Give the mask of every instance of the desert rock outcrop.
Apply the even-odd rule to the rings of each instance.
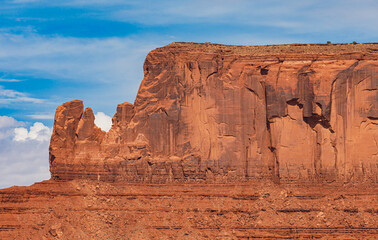
[[[60,182],[50,180],[27,187],[14,187],[0,191],[0,240],[25,239],[47,240],[62,239],[110,239],[225,239],[375,239],[378,234],[378,210],[376,185],[343,187],[337,186],[311,185],[296,187],[292,185],[287,186],[264,182],[229,184],[158,184],[112,183],[93,180],[76,180]]]
[[[377,176],[378,144],[378,44],[331,44],[260,46],[253,47],[187,43],[174,43],[148,53],[144,66],[145,75],[134,103],[120,103],[113,118],[113,125],[109,132],[102,131],[94,123],[93,111],[77,99],[57,107],[50,147],[50,160],[51,179],[28,187],[16,187],[0,190],[0,239],[248,239],[252,238],[271,239],[305,238],[336,239],[376,239],[378,234]]]
[[[101,132],[94,124],[93,114],[89,108],[83,114],[83,103],[77,100],[63,104],[57,110],[50,150],[51,173],[54,179],[67,180],[82,178],[100,179],[106,181],[151,182],[155,183],[178,182],[231,182],[265,178],[281,181],[377,181],[378,139],[378,59],[378,44],[333,44],[258,46],[253,47],[187,43],[173,43],[167,46],[151,51],[145,60],[144,69],[145,76],[142,82],[134,104],[124,103],[119,105],[113,119],[113,125],[109,133]]]

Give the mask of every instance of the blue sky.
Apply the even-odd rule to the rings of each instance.
[[[69,100],[80,99],[96,113],[100,113],[98,120],[109,122],[109,116],[114,114],[117,104],[127,101],[133,102],[143,75],[142,67],[145,56],[153,49],[177,41],[210,42],[243,45],[259,45],[288,43],[363,42],[376,42],[378,38],[378,1],[374,0],[339,0],[278,1],[274,0],[258,1],[235,0],[231,1],[213,0],[167,1],[81,0],[56,1],[52,0],[0,0],[0,170],[0,188],[15,185],[27,185],[39,180],[48,178],[48,137],[51,132],[54,112],[57,106]]]

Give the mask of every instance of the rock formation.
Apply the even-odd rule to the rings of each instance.
[[[109,132],[102,131],[94,123],[94,115],[90,108],[84,109],[83,102],[78,100],[65,103],[57,108],[50,148],[50,160],[51,179],[28,187],[16,187],[0,190],[0,239],[227,239],[287,239],[291,238],[354,239],[377,239],[378,233],[377,175],[378,145],[378,44],[330,44],[259,46],[253,47],[187,43],[174,43],[149,52],[144,65],[145,75],[134,104],[120,103],[113,118],[113,125]]]
[[[299,187],[279,185],[265,182],[229,184],[158,184],[112,183],[99,181],[79,180],[60,182],[50,180],[27,187],[14,187],[0,191],[0,240],[16,239],[51,240],[64,239],[113,240],[136,239],[217,239],[221,240],[238,239],[376,239],[378,232],[378,217],[377,188],[370,185],[352,187],[308,185]]]
[[[50,162],[52,178],[58,180],[70,180],[79,178],[115,181],[162,183],[175,182],[216,182],[221,183],[245,181],[267,178],[282,182],[323,181],[377,181],[378,143],[378,44],[333,44],[258,46],[253,47],[187,43],[174,43],[149,52],[144,65],[144,77],[134,104],[126,103],[118,105],[111,130],[106,134],[95,126],[92,110],[88,108],[83,112],[83,103],[77,100],[63,104],[57,109],[50,149]]]

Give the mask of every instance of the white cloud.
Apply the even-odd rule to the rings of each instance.
[[[230,1],[226,0],[208,0],[174,1],[166,0],[164,1],[142,1],[125,4],[119,4],[114,8],[103,13],[102,17],[112,19],[117,21],[134,22],[149,25],[192,24],[222,24],[230,26],[260,26],[277,27],[287,31],[285,34],[290,33],[322,33],[342,30],[350,32],[354,31],[365,33],[364,31],[371,30],[370,37],[376,37],[377,25],[372,23],[378,21],[378,15],[374,13],[378,10],[378,2],[375,0],[356,1],[352,0],[330,0],[325,4],[321,4],[316,0],[301,1],[293,0],[282,1],[276,0],[259,1],[241,0]]]
[[[16,120],[12,117],[6,116],[0,116],[0,129],[5,128],[20,126],[21,124],[20,122]]]
[[[25,124],[22,122],[20,122],[11,117],[5,116],[0,116],[0,140],[2,139],[6,139],[12,137],[14,134],[13,128],[16,127],[22,126]]]
[[[54,115],[52,114],[34,114],[30,115],[26,115],[29,117],[33,119],[46,120],[54,119]]]
[[[169,43],[161,37],[147,37],[141,36],[137,38],[117,37],[97,39],[93,38],[79,38],[52,36],[42,36],[34,33],[12,34],[0,32],[0,71],[28,76],[32,78],[57,79],[68,88],[72,83],[76,86],[83,84],[94,86],[101,83],[101,89],[89,88],[85,91],[79,91],[71,90],[64,95],[70,98],[59,101],[66,101],[76,98],[82,99],[92,107],[103,106],[109,107],[109,103],[105,103],[97,97],[99,93],[105,98],[113,99],[111,105],[116,106],[117,103],[125,101],[134,101],[140,82],[143,77],[143,62],[148,52],[155,48]],[[50,104],[45,100],[34,98],[24,93],[6,89],[0,87],[0,104],[9,104],[22,101]],[[106,107],[101,107],[103,112]],[[113,86],[118,86],[115,90]]]
[[[26,124],[8,116],[0,116],[0,188],[9,187],[15,185],[30,185],[36,182],[50,178],[48,163],[48,147],[49,143],[48,139],[51,133],[50,129],[41,123],[36,123],[30,127],[30,131],[23,127]]]
[[[57,104],[74,99],[84,100],[86,104],[110,115],[109,109],[114,109],[118,103],[126,101],[133,102],[137,93],[140,82],[143,78],[143,63],[148,52],[155,48],[168,44],[172,40],[168,41],[161,36],[144,36],[99,38],[79,38],[56,36],[45,36],[30,32],[23,32],[19,34],[12,34],[0,31],[0,70],[9,74],[28,77],[30,81],[38,84],[39,79],[51,79],[63,85],[61,89],[51,89],[45,99],[39,99],[22,92],[0,88],[0,104],[26,103],[40,103],[39,111],[53,111],[51,101]],[[1,96],[11,94],[15,97]]]
[[[32,3],[41,2],[41,0],[13,0],[10,2],[18,4],[21,3]]]
[[[14,131],[14,140],[17,141],[26,141],[26,140],[28,137],[28,131],[27,129],[22,127],[23,128],[15,128]]]
[[[29,98],[28,94],[20,92],[14,90],[4,89],[3,86],[0,86],[0,104],[7,104],[19,102],[41,103],[45,102],[44,101],[44,100],[36,98],[30,97]]]
[[[27,4],[34,3],[43,4],[49,6],[69,6],[73,7],[78,6],[84,6],[103,5],[111,5],[128,4],[133,1],[127,0],[129,1],[121,0],[69,0],[61,1],[41,0],[12,0],[9,2],[16,4]]]
[[[0,139],[0,189],[3,188],[15,185],[22,186],[30,185],[36,182],[49,179],[50,177],[48,159],[48,150],[49,142],[47,141],[42,142],[36,141],[31,141],[17,142],[10,139]]]
[[[200,0],[181,1],[167,0],[158,1],[150,0],[139,1],[133,0],[69,0],[65,1],[31,0],[13,0],[13,8],[19,7],[19,5],[32,7],[41,6],[70,7],[87,9],[93,17],[148,25],[191,24],[201,23],[206,24],[210,23],[239,26],[245,25],[254,26],[269,26],[282,28],[291,33],[312,33],[317,32],[325,34],[324,30],[330,33],[341,30],[349,32],[353,31],[368,35],[372,38],[377,37],[377,24],[370,24],[378,21],[378,1],[372,0],[357,1],[353,0],[328,0],[326,4],[322,4],[317,0],[308,0],[304,1],[292,0],[283,1],[275,0],[260,1],[256,0],[208,0],[204,1]],[[369,29],[371,33],[366,33]]]
[[[0,78],[0,82],[21,82],[21,80],[17,79],[8,79]]]
[[[29,140],[34,140],[42,142],[45,141],[49,141],[51,136],[52,131],[50,128],[39,122],[35,122],[33,126],[31,126],[29,131],[25,128],[23,127],[14,129],[14,141],[21,142]]]
[[[110,129],[112,125],[112,118],[104,113],[103,112],[99,112],[95,114],[95,121],[94,121],[96,125],[104,131],[108,132]]]
[[[23,72],[27,74],[32,74],[39,77],[64,79],[82,82],[102,82],[119,81],[124,80],[126,76],[134,77],[142,75],[142,67],[144,58],[149,51],[157,46],[149,43],[141,39],[134,40],[130,38],[108,38],[100,39],[92,38],[52,37],[42,36],[32,33],[25,33],[21,35],[0,32],[0,70]]]

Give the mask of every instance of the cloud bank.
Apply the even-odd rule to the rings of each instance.
[[[48,162],[48,152],[49,140],[51,136],[51,129],[39,122],[36,122],[28,128],[26,123],[17,120],[8,116],[0,116],[0,188],[9,187],[15,185],[21,186],[30,185],[35,182],[45,180],[50,178]]]
[[[42,123],[38,122],[35,122],[33,126],[31,126],[29,131],[25,128],[23,127],[19,128],[15,128],[14,131],[15,134],[13,139],[14,141],[23,142],[29,140],[34,140],[42,142],[50,140],[52,131]]]

